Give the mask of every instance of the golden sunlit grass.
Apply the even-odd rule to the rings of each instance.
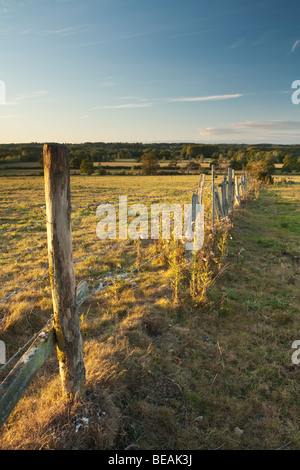
[[[299,299],[299,265],[282,253],[299,256],[299,224],[300,178],[293,177],[294,184],[279,184],[260,192],[257,199],[249,198],[237,212],[225,240],[221,231],[213,245],[208,237],[205,260],[196,263],[195,272],[188,270],[179,251],[173,251],[179,262],[175,265],[171,256],[160,257],[140,271],[137,277],[112,286],[83,304],[80,309],[87,382],[87,396],[81,401],[71,404],[61,393],[55,350],[0,431],[0,449],[123,449],[134,443],[142,449],[275,449],[288,442],[290,448],[299,448],[300,436],[298,428],[299,412],[298,369],[291,361],[291,344],[298,336]],[[76,206],[118,198],[119,193],[128,194],[134,199],[154,195],[171,194],[171,202],[190,202],[190,194],[179,192],[197,185],[199,177],[192,176],[172,177],[72,177],[72,204]],[[1,306],[1,337],[7,345],[9,357],[46,323],[51,314],[51,291],[47,280],[37,282]],[[43,228],[3,236],[1,247],[1,298],[43,272],[47,267],[46,232]],[[27,220],[31,223],[34,218],[31,214],[43,203],[43,178],[21,179],[3,179],[0,222],[7,225],[11,216],[18,225],[13,209],[22,205],[22,217],[27,206]],[[132,242],[97,257],[92,257],[76,265],[76,281],[86,280],[95,287],[106,276],[113,276],[136,266],[137,246]],[[73,243],[75,259],[101,248],[95,234],[97,219],[94,212],[85,209],[73,214]],[[165,245],[160,241],[154,246],[146,241],[141,243],[141,261],[159,253]],[[238,426],[242,434],[235,431]]]

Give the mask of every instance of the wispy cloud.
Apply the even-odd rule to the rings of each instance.
[[[99,106],[91,108],[91,110],[110,109],[128,109],[143,108],[147,108],[153,105],[152,104],[152,103],[147,102],[149,103],[144,102],[146,103],[128,103],[113,105],[107,105]]]
[[[0,8],[1,12],[5,14],[7,13],[9,14],[14,12],[19,9],[22,9],[32,4],[34,0],[0,0]]]
[[[207,29],[203,30],[191,31],[175,34],[170,36],[170,39],[176,38],[180,38],[184,37],[201,35],[202,34],[215,32],[220,30],[215,28],[213,29]]]
[[[291,49],[290,54],[294,54],[293,53],[297,47],[300,43],[300,40],[296,40],[293,45]]]
[[[49,91],[45,90],[40,90],[32,93],[21,95],[19,95],[16,99],[16,101],[22,101],[35,98],[43,97],[49,94]]]
[[[257,120],[259,121],[247,121],[240,123],[236,124],[236,128],[237,127],[241,129],[249,129],[256,130],[261,128],[268,129],[271,131],[278,131],[282,130],[295,131],[299,131],[300,129],[300,121],[273,120],[267,121],[263,121]]]
[[[73,27],[75,26],[61,28],[49,30],[41,31],[40,34],[42,34],[46,36],[68,36],[75,35],[81,33],[89,32],[91,30],[91,26],[87,25],[85,26],[79,26]]]
[[[9,105],[16,105],[24,103],[30,103],[35,101],[38,99],[43,98],[49,95],[49,91],[45,90],[39,90],[34,92],[26,94],[16,96],[12,101],[7,101],[6,106]]]
[[[234,49],[242,47],[245,43],[246,39],[244,38],[240,38],[236,40],[230,47],[230,49]]]
[[[244,96],[243,94],[225,94],[221,95],[210,95],[206,96],[190,97],[174,98],[166,99],[166,101],[171,102],[197,102],[212,101],[225,100],[238,98]]]
[[[249,139],[258,141],[275,140],[279,141],[285,139],[299,137],[300,142],[300,121],[276,120],[265,121],[259,120],[254,121],[245,121],[236,123],[232,123],[219,127],[208,127],[200,129],[199,130],[200,135],[209,139],[218,139],[224,141],[241,141],[241,138],[245,140]]]
[[[94,41],[87,42],[83,43],[78,43],[70,44],[66,46],[60,47],[60,49],[68,49],[81,48],[99,46],[134,39],[138,39],[142,37],[155,34],[161,32],[161,30],[150,30],[148,31],[132,32],[122,35],[117,34],[110,37],[107,35],[101,39]]]
[[[235,99],[244,96],[243,94],[227,94],[223,95],[213,95],[203,96],[189,97],[167,98],[155,98],[151,99],[132,96],[133,97],[127,96],[129,97],[118,98],[121,100],[132,100],[132,102],[98,106],[91,108],[91,110],[108,109],[121,109],[148,108],[156,104],[175,103],[192,103],[213,101]]]
[[[104,81],[99,84],[99,87],[102,88],[107,88],[112,87],[116,85],[115,81],[112,79],[108,79]]]

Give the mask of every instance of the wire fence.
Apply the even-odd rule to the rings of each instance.
[[[132,278],[140,269],[148,265],[154,260],[159,258],[176,246],[174,243],[160,253],[153,256],[128,272],[116,275],[113,280],[103,285],[102,281],[94,291],[82,298],[78,304],[78,307],[82,305],[86,300],[90,299],[101,292],[115,284],[119,281]],[[6,370],[13,362],[18,357],[29,347],[45,328],[49,324],[53,321],[53,315],[44,327],[37,333],[32,336],[0,369],[0,371]],[[103,249],[92,252],[80,258],[74,260],[74,265],[93,257],[116,249],[127,244],[133,240],[127,239],[117,243],[114,243]],[[46,279],[49,275],[49,269],[46,272],[36,277],[0,300],[0,305],[8,301],[26,289],[39,281]],[[72,206],[72,211],[74,212],[85,209],[90,210],[94,209],[103,204],[110,204],[115,205],[120,203],[119,201],[115,201],[101,200],[103,201],[89,203],[84,205]],[[45,225],[45,220],[35,224],[23,225],[17,226],[11,229],[5,230],[0,232],[0,235],[2,235],[40,226]],[[147,201],[160,200],[170,196],[170,192],[145,197]],[[195,188],[190,189],[179,189],[172,192],[171,196],[188,193],[195,191]],[[134,199],[129,198],[128,202],[132,204],[133,202],[141,203],[141,198]],[[40,208],[45,211],[45,205]]]
[[[127,280],[132,278],[133,274],[140,270],[142,268],[150,263],[155,259],[159,258],[172,249],[177,245],[175,243],[164,250],[160,253],[153,256],[149,259],[130,271],[120,274],[116,275],[113,280],[104,285],[101,282],[99,285],[93,292],[86,296],[81,299],[77,304],[78,309],[86,300],[93,298],[97,294],[114,285],[121,280]],[[16,352],[0,369],[0,371],[6,370],[10,364],[26,350],[33,342],[36,338],[40,336],[43,330],[52,322],[54,317],[52,315],[51,317],[45,326],[37,333],[32,336],[29,341]],[[20,289],[14,292],[10,295],[0,301],[0,304],[3,303],[26,288],[32,284],[37,281],[46,278],[49,274],[49,270],[47,273],[34,279],[25,285]],[[92,256],[103,253],[119,246],[123,245],[127,243],[132,240],[129,239],[113,245],[104,250],[98,251],[80,259],[75,260],[73,264],[83,261]]]
[[[10,294],[1,300],[0,301],[0,305],[21,292],[31,285],[42,279],[46,278],[50,271],[48,271],[43,274],[38,276],[20,288],[14,291]],[[93,252],[78,259],[74,260],[74,264],[78,263],[94,256],[102,254],[112,249],[127,243],[130,240],[126,240],[119,243],[110,246],[104,249]],[[114,205],[119,203],[117,202],[109,202],[107,200],[99,202],[95,203],[95,202],[79,206],[72,207],[72,211],[77,211],[83,209],[89,209],[96,208],[103,204],[110,204]],[[25,226],[22,225],[5,231],[1,231],[0,235],[2,235],[22,230],[26,228],[31,228],[39,226],[45,225],[45,221]],[[171,195],[169,193],[162,194],[164,195],[147,196],[146,200],[159,199],[161,200]],[[179,189],[175,191],[175,194],[191,192],[195,191],[195,188],[190,189]],[[141,198],[133,200],[127,201],[131,203],[134,202],[140,202]],[[45,205],[40,208],[45,210]],[[173,192],[172,196],[174,196]]]
[[[90,293],[81,298],[77,305],[80,306],[86,301],[92,298],[106,289],[114,285],[121,280],[128,280],[133,278],[136,273],[156,259],[158,259],[176,247],[176,243],[170,245],[159,253],[143,261],[134,268],[126,272],[115,275],[113,279],[105,284],[102,282]],[[221,196],[219,195],[218,188],[215,186],[213,178],[212,195],[212,211],[214,214],[215,203],[220,220],[228,215],[232,201],[234,201],[234,196],[229,190],[226,196],[225,186],[229,184],[225,179],[221,185]],[[32,336],[0,369],[0,371],[6,370],[16,358],[20,356],[33,342],[37,338],[41,335],[42,331],[54,320],[52,315],[46,325],[37,333]],[[93,252],[74,260],[74,265],[93,257],[116,249],[129,243],[132,239],[128,239],[114,243],[105,248]],[[205,181],[205,175],[201,175],[199,183],[196,187],[185,189],[178,189],[172,192],[171,196],[188,193],[197,194],[198,200],[202,203]],[[49,269],[45,273],[41,274],[7,296],[0,300],[0,304],[3,304],[37,282],[43,280],[49,276]],[[109,202],[101,201],[72,207],[73,212],[84,209],[91,210],[96,208],[102,204],[108,204],[117,205],[118,201]],[[39,226],[43,225],[48,221],[38,222],[40,223],[19,226],[6,230],[0,232],[1,235]],[[235,180],[235,199],[238,204],[240,203],[240,195],[239,190],[242,186],[246,192],[246,178],[244,175],[240,183]],[[158,195],[147,196],[145,201],[158,200],[162,200],[170,195],[170,191],[166,193]],[[141,202],[141,197],[127,202]],[[216,221],[212,220],[212,229]],[[218,206],[218,197],[221,203]],[[228,198],[229,194],[231,198],[230,202]]]
[[[190,193],[192,201],[189,205],[188,219],[191,226],[186,232],[186,214],[184,210],[184,233],[178,239],[175,235],[162,244],[163,235],[158,238],[161,252],[141,257],[140,244],[142,237],[127,238],[73,259],[72,234],[70,230],[71,216],[61,209],[70,206],[70,197],[60,196],[67,183],[67,171],[58,184],[56,193],[49,190],[55,179],[55,173],[47,172],[48,183],[45,187],[48,221],[44,205],[42,208],[44,220],[40,222],[8,228],[0,232],[0,237],[15,232],[40,226],[47,227],[49,262],[47,270],[0,300],[0,307],[37,282],[49,278],[53,295],[54,311],[45,325],[18,349],[0,369],[1,374],[13,366],[13,368],[0,385],[0,428],[28,387],[30,382],[47,359],[56,343],[60,351],[58,358],[62,374],[64,342],[61,348],[60,337],[69,336],[69,330],[65,330],[65,306],[74,309],[74,316],[79,307],[107,289],[115,287],[120,281],[132,281],[144,268],[173,250],[180,244],[189,240],[189,245],[196,246],[192,240],[196,239],[199,205],[202,209],[205,181],[205,175],[201,175],[197,187],[183,189],[177,188],[164,194],[148,195],[143,198],[139,195],[131,196],[121,199],[114,198],[109,202],[103,199],[99,202],[94,201],[84,205],[80,204],[71,208],[73,214],[80,210],[92,211],[102,204],[112,204],[117,211],[116,205],[121,209],[123,204],[136,202],[140,204],[142,200],[152,203],[161,202],[166,198]],[[132,240],[136,242],[136,260],[131,269],[102,276],[102,281],[89,293],[88,281],[82,281],[77,285],[75,293],[64,287],[71,285],[75,282],[73,267],[92,258],[112,251],[117,252]],[[247,192],[248,179],[245,173],[238,179],[232,170],[228,169],[228,176],[217,187],[215,179],[214,168],[212,166],[212,184],[208,192],[211,196],[209,218],[201,218],[202,229],[214,232],[217,225],[216,216],[224,230],[227,219],[233,210],[235,204],[240,205],[242,196]],[[53,157],[51,147],[46,145],[46,155],[48,159]],[[80,338],[80,327],[75,320],[72,326]],[[63,150],[59,156],[61,162],[66,162],[68,157]],[[185,259],[186,265],[190,265],[192,258],[186,252]],[[70,363],[75,363],[73,345]],[[173,206],[170,210],[174,215],[175,223],[175,213]],[[61,335],[56,336],[56,331],[62,331]],[[167,258],[171,266],[174,260]],[[17,364],[12,364],[22,355]],[[197,249],[186,246],[186,250]],[[53,276],[51,272],[55,272],[55,282]],[[81,212],[80,217],[87,215]],[[0,323],[5,320],[5,314]],[[121,255],[126,259],[122,250]],[[61,205],[61,198],[65,199]]]

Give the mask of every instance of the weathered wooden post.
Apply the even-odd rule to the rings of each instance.
[[[227,180],[225,175],[224,178],[223,182],[218,185],[221,187],[222,209],[225,217],[229,214],[228,213],[227,209],[228,209],[226,193],[227,193],[227,187],[226,189],[227,184]]]
[[[231,192],[232,198],[231,202],[232,206],[232,210],[234,209],[235,199],[235,171],[236,170],[232,169],[232,190]]]
[[[85,388],[85,369],[83,360],[82,343],[79,322],[79,316],[76,305],[75,278],[72,247],[71,214],[69,156],[66,146],[51,144],[45,144],[43,153],[46,207],[48,248],[50,283],[51,283],[54,315],[54,328],[57,341],[57,351],[63,388],[69,396],[83,395]]]
[[[215,184],[214,188],[215,196],[216,205],[218,210],[219,220],[221,220],[222,221],[225,216],[223,212],[223,209],[219,193],[218,188]]]
[[[215,167],[213,164],[211,168],[212,176],[212,231],[216,230],[215,229]]]
[[[203,203],[203,195],[205,183],[205,174],[201,174],[201,176],[199,184],[197,194],[198,192],[198,203],[201,204]]]
[[[239,187],[240,189],[239,177],[237,176],[235,176],[235,201],[239,206],[240,204],[240,192]]]
[[[248,182],[247,178],[247,174],[248,173],[244,172],[244,180],[245,190],[245,194],[247,191],[247,182]]]
[[[198,200],[198,194],[192,194],[192,225],[195,226],[196,217],[197,213],[197,204],[199,203]]]
[[[232,205],[232,169],[230,168],[228,168],[228,198],[227,207],[229,213],[233,208]]]
[[[243,195],[246,191],[246,186],[245,175],[245,171],[241,176],[241,191]]]

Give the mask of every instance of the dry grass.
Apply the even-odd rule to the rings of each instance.
[[[299,257],[299,214],[300,182],[262,190],[258,198],[248,200],[235,216],[225,246],[219,236],[210,259],[215,280],[206,291],[204,300],[190,294],[190,277],[186,274],[181,278],[178,299],[174,301],[174,273],[168,259],[160,259],[143,269],[133,282],[124,282],[115,289],[108,289],[81,307],[82,329],[87,380],[87,395],[84,400],[72,404],[61,394],[55,352],[51,356],[9,418],[0,433],[0,449],[123,449],[133,443],[144,449],[274,449],[290,441],[289,448],[300,449],[298,371],[291,361],[291,344],[297,338],[299,309],[298,285],[300,272],[297,263],[283,255],[283,251]],[[8,344],[8,357],[45,323],[51,313],[50,289],[46,282],[42,282],[2,306],[1,337]],[[118,185],[134,197],[140,194],[162,194],[168,188],[176,202],[176,188],[197,185],[197,177],[156,178],[156,189],[152,178],[137,179],[134,188],[127,186],[129,178],[74,178],[72,182],[74,205],[98,201],[99,192],[105,199],[118,194]],[[44,243],[45,232],[34,231],[30,238],[27,233],[7,237],[11,244],[2,247],[1,282],[5,287],[2,296],[40,271],[47,259],[45,250],[23,253],[27,242],[31,248]],[[130,244],[104,257],[92,258],[75,267],[77,282],[87,278],[94,285],[108,273],[135,265],[136,244]],[[42,203],[42,180],[28,182],[11,180],[2,194],[1,219],[9,219],[11,209],[30,199],[27,217]],[[90,236],[95,230],[95,217],[93,213],[82,211],[74,215],[74,258],[95,250],[97,241]],[[213,260],[218,250],[224,254],[222,264],[229,263],[231,267],[218,277],[219,265]],[[142,241],[141,257],[153,255],[155,248]],[[238,427],[244,432],[240,435],[234,430]]]

